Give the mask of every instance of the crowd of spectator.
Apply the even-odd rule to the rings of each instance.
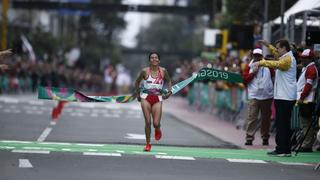
[[[63,63],[60,63],[56,58],[49,61],[38,61],[20,60],[22,58],[14,55],[6,59],[6,64],[9,64],[8,68],[0,71],[0,92],[3,93],[27,93],[25,92],[35,93],[38,86],[65,87],[95,93],[107,92],[111,94],[122,93],[128,93],[131,86],[131,78],[126,69],[122,66],[107,65],[102,72],[100,71],[92,71],[86,68],[70,67]]]

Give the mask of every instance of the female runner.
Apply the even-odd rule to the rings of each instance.
[[[153,121],[153,126],[155,129],[155,140],[160,140],[162,136],[162,133],[160,128],[160,124],[162,112],[162,100],[169,98],[172,94],[171,88],[172,84],[170,77],[166,69],[159,66],[160,61],[160,57],[158,53],[153,52],[149,54],[149,67],[143,68],[138,77],[135,83],[135,86],[137,98],[141,103],[141,107],[144,115],[145,123],[145,127],[146,145],[143,151],[150,151],[151,149],[150,139],[151,131],[151,117]],[[164,81],[166,81],[169,91],[163,94],[163,89]],[[140,88],[140,84],[142,81],[142,88]]]

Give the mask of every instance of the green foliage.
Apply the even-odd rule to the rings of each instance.
[[[196,20],[192,21],[188,21],[188,19],[184,17],[176,16],[172,16],[166,15],[168,16],[162,16],[155,18],[147,28],[141,30],[141,32],[137,35],[138,45],[139,48],[156,51],[161,52],[159,51],[166,52],[170,51],[181,52],[191,52],[195,53],[199,52],[202,46],[202,35],[204,34],[198,32],[200,24],[204,24]]]
[[[118,32],[124,28],[126,24],[122,16],[117,13],[112,13],[97,11],[92,16],[88,17],[81,17],[80,22],[80,33],[79,42],[81,49],[81,58],[82,64],[88,67],[90,66],[96,68],[98,67],[101,59],[106,57],[110,59],[112,63],[116,63],[120,61],[121,57],[119,40],[118,36]],[[107,1],[95,0],[92,2],[103,3]],[[109,0],[108,3],[122,3],[119,1],[113,1]]]
[[[264,0],[244,0],[238,1],[230,0],[226,0],[227,12],[232,18],[234,22],[242,23],[246,23],[256,21],[261,21],[261,23],[264,19]],[[280,15],[281,0],[269,0],[269,9],[268,13],[269,15],[268,19],[270,20],[274,19]],[[286,9],[290,8],[293,4],[297,2],[297,0],[286,0],[286,2],[285,9]]]
[[[43,58],[45,54],[51,56],[49,55],[53,55],[57,53],[59,48],[59,44],[60,40],[56,37],[55,37],[49,32],[45,32],[43,31],[39,28],[37,28],[37,29],[35,32],[31,33],[29,37],[28,38],[32,45],[34,50],[38,57]]]

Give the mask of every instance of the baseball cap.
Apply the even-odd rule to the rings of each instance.
[[[300,55],[300,57],[305,58],[314,58],[315,56],[314,52],[313,51],[309,49],[305,49]]]
[[[258,48],[257,48],[253,50],[253,54],[256,54],[263,55],[262,52],[262,50]]]

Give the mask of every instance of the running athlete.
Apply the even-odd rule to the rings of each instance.
[[[144,115],[145,121],[145,127],[146,145],[143,151],[150,151],[151,149],[150,139],[151,131],[151,117],[153,121],[153,126],[155,129],[155,140],[160,140],[162,136],[162,133],[160,128],[160,124],[162,112],[162,100],[169,98],[172,94],[171,88],[172,84],[170,77],[166,69],[159,66],[160,60],[160,55],[154,52],[149,54],[149,61],[150,65],[142,70],[139,75],[135,83],[135,86],[137,98],[141,103],[141,107]],[[168,86],[168,92],[164,93],[163,92],[164,79]],[[142,88],[140,88],[140,84],[142,81]]]

